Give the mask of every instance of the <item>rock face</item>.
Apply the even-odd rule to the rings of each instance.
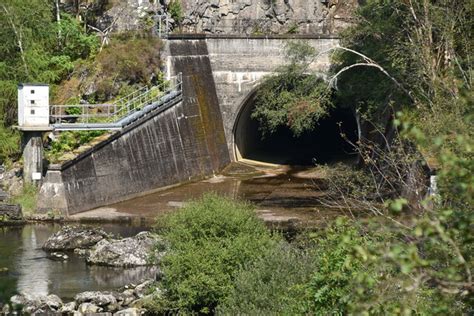
[[[110,26],[115,32],[132,31],[139,29],[148,29],[157,19],[156,15],[162,12],[164,8],[160,1],[127,0],[122,1],[115,1],[113,6],[104,12],[102,16],[98,20],[98,27],[103,30]]]
[[[22,174],[22,170],[21,166],[17,163],[9,171],[3,166],[0,167],[0,189],[4,189],[9,196],[21,194],[23,186]]]
[[[141,232],[135,236],[118,240],[113,239],[109,240],[104,239],[95,245],[88,254],[86,259],[89,264],[91,264],[126,267],[148,265],[149,263],[148,259],[156,242],[158,241],[158,237],[148,232]]]
[[[358,0],[317,0],[313,1],[301,0],[219,0],[182,0],[185,11],[185,17],[182,23],[185,32],[235,34],[283,34],[288,33],[311,34],[332,34],[336,33],[348,25],[350,18],[358,4]]]
[[[103,230],[82,226],[64,226],[61,230],[57,232],[48,239],[43,246],[44,250],[52,251],[57,250],[72,250],[78,248],[89,248],[93,246],[108,236]]]
[[[311,34],[335,34],[347,26],[354,11],[358,6],[358,0],[317,0],[313,1],[303,0],[180,0],[183,18],[179,26],[169,10],[170,0],[151,1],[137,0],[112,1],[110,5],[95,9],[98,15],[95,24],[101,30],[111,29],[115,32],[121,32],[133,30],[148,30],[157,33],[159,24],[162,28],[162,32],[179,28],[179,32],[194,33],[233,34],[247,35],[256,34],[284,34],[288,33]],[[66,5],[66,9],[71,6],[73,0],[65,0],[71,5]]]

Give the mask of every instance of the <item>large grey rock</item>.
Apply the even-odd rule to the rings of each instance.
[[[76,309],[77,307],[77,303],[74,301],[67,303],[62,306],[59,310],[60,313],[67,314],[73,313]]]
[[[104,307],[111,304],[117,304],[117,300],[114,295],[114,294],[110,292],[92,291],[87,291],[78,294],[75,296],[75,300],[78,304],[87,303],[91,303],[97,306]]]
[[[31,314],[38,310],[41,306],[42,305],[42,301],[40,297],[35,296],[31,295],[28,293],[21,293],[16,295],[15,295],[10,298],[10,301],[14,309],[17,309],[18,307],[22,307],[22,312],[27,314]]]
[[[21,194],[23,188],[22,171],[22,167],[17,163],[12,168],[1,173],[0,178],[0,187],[5,190],[8,195],[13,196]]]
[[[35,314],[54,313],[58,311],[62,307],[63,303],[61,299],[56,295],[52,294],[45,296],[35,296],[28,293],[20,293],[22,294],[15,295],[11,297],[10,301],[15,310],[16,309],[21,306],[22,307],[21,311],[25,314]]]
[[[63,302],[62,301],[57,295],[51,294],[49,295],[47,295],[44,301],[44,304],[48,306],[49,309],[53,311],[57,311],[63,306]]]
[[[102,310],[101,308],[91,303],[84,303],[80,304],[77,311],[80,313],[85,314],[91,314],[101,312]]]
[[[134,293],[134,289],[126,289],[126,290],[119,294],[116,297],[119,304],[123,306],[127,306],[131,304],[137,298]]]
[[[22,220],[23,216],[22,212],[21,205],[15,204],[0,204],[0,216],[5,216],[10,220]]]
[[[48,250],[71,250],[77,248],[89,248],[93,246],[100,241],[104,239],[107,235],[104,231],[100,229],[83,226],[64,226],[61,230],[50,236],[43,246],[43,249]]]
[[[140,309],[136,308],[128,308],[117,312],[112,315],[116,316],[138,316],[142,314]]]
[[[141,266],[150,264],[149,259],[156,242],[159,242],[159,238],[149,232],[141,232],[135,236],[118,240],[102,240],[93,247],[87,257],[87,263],[92,264],[127,267],[132,266]]]
[[[3,313],[3,315],[9,315],[10,313],[10,306],[7,304],[5,304],[2,308],[0,314]]]
[[[143,297],[147,294],[148,290],[153,283],[153,280],[149,280],[137,285],[137,286],[134,291],[134,293],[138,298],[142,298]]]

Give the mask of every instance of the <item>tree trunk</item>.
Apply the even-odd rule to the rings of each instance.
[[[24,51],[21,32],[18,31],[9,11],[8,10],[4,4],[1,5],[3,10],[6,14],[6,16],[10,24],[15,35],[17,41],[17,45],[20,51],[20,53],[24,68],[26,77],[29,77],[29,71]]]

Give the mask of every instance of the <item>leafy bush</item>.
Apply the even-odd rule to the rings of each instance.
[[[19,152],[20,146],[20,136],[18,132],[16,132],[9,128],[4,126],[3,122],[0,119],[0,165],[9,159],[13,155]]]
[[[303,288],[310,280],[315,269],[318,265],[313,249],[301,249],[282,241],[281,245],[266,250],[263,256],[254,262],[245,265],[243,269],[239,272],[234,282],[232,290],[227,298],[218,307],[217,314],[222,315],[240,314],[253,315],[266,315],[297,314],[300,310],[301,305],[304,301],[304,296],[300,295]]]
[[[58,138],[51,143],[51,147],[46,151],[46,156],[50,161],[55,162],[65,153],[71,152],[76,149],[83,145],[88,143],[97,137],[103,135],[106,131],[96,130],[90,131],[69,131],[61,132]]]
[[[25,184],[20,194],[17,195],[12,197],[10,202],[14,204],[19,204],[21,205],[23,214],[31,214],[35,212],[36,211],[37,199],[37,189],[35,185],[31,184]]]
[[[4,120],[7,125],[12,125],[16,119],[16,85],[20,82],[41,82],[54,85],[67,77],[74,68],[75,63],[80,59],[86,59],[94,55],[98,47],[98,40],[97,36],[85,33],[85,29],[78,20],[67,14],[61,14],[60,22],[56,24],[54,4],[40,0],[34,0],[28,1],[28,5],[21,1],[11,0],[4,0],[0,6],[0,63],[0,119]],[[21,41],[21,48],[18,46]]]
[[[83,61],[76,64],[73,76],[62,83],[60,89],[55,90],[55,101],[60,103],[67,102],[72,99],[86,99],[89,103],[106,102],[119,97],[143,87],[161,83],[163,79],[160,68],[161,64],[160,52],[161,48],[161,41],[156,38],[144,38],[137,35],[129,34],[130,35],[119,34],[112,38],[111,43],[107,46],[92,60]]]
[[[174,0],[172,1],[171,1],[168,7],[168,11],[172,19],[174,19],[178,24],[181,23],[184,18],[184,15],[183,10],[181,5],[180,0]]]
[[[316,248],[317,265],[311,279],[304,287],[301,294],[306,299],[299,307],[299,314],[336,315],[343,315],[348,313],[349,309],[349,304],[354,303],[352,297],[354,293],[354,285],[356,279],[362,272],[369,273],[371,267],[365,265],[355,254],[356,249],[369,246],[373,243],[372,237],[361,232],[356,222],[344,220],[343,218],[339,218],[338,220],[323,231],[310,237],[312,242]]]
[[[182,209],[169,215],[162,221],[158,225],[164,237],[169,243],[170,250],[161,263],[164,275],[163,284],[165,295],[161,302],[157,303],[155,307],[163,311],[177,309],[181,313],[212,313],[217,305],[232,291],[233,283],[237,273],[241,267],[260,257],[265,250],[273,246],[276,242],[261,220],[257,218],[255,213],[250,205],[211,194],[187,205]]]

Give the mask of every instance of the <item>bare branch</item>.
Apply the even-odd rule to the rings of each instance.
[[[331,78],[329,86],[332,87],[340,74],[355,67],[359,67],[363,66],[376,68],[384,74],[400,89],[413,101],[415,101],[411,93],[407,90],[392,76],[381,66],[372,59],[365,55],[359,52],[352,49],[341,46],[337,46],[323,51],[319,53],[315,56],[314,60],[320,57],[321,55],[329,53],[335,50],[343,50],[357,55],[361,57],[366,63],[358,63],[347,66],[342,69],[335,75]]]

